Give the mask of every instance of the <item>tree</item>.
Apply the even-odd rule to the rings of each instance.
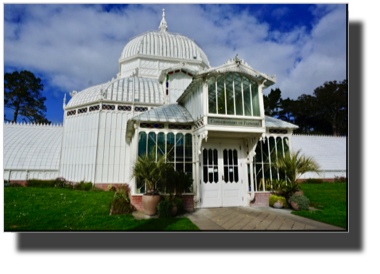
[[[322,120],[326,121],[330,125],[332,132],[334,136],[341,135],[347,135],[347,127],[345,127],[347,122],[347,108],[348,104],[347,97],[348,93],[347,84],[347,80],[341,82],[333,81],[325,82],[324,85],[319,87],[314,90],[314,95],[316,99],[315,110],[316,115]]]
[[[272,116],[277,116],[279,112],[281,96],[281,90],[278,88],[274,89],[276,90],[271,89],[270,94],[269,92],[268,96],[264,95],[263,96],[264,103],[265,115]]]
[[[36,78],[32,72],[28,71],[21,71],[20,73],[16,71],[11,74],[7,72],[4,76],[4,107],[9,108],[14,110],[14,113],[12,123],[16,122],[18,115],[24,116],[23,121],[26,121],[25,118],[30,122],[37,123],[52,123],[47,120],[44,114],[46,111],[46,107],[44,103],[47,99],[40,94],[43,90],[43,85],[40,78]]]

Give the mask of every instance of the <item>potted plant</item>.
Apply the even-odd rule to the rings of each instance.
[[[156,161],[154,153],[150,153],[147,155],[139,156],[136,162],[132,168],[132,178],[135,178],[137,181],[146,186],[146,190],[142,198],[142,204],[144,212],[147,215],[152,216],[157,214],[157,206],[160,201],[160,195],[158,190],[164,182],[165,177],[165,173],[168,168],[168,164],[165,163],[165,156],[158,156]]]
[[[290,204],[290,198],[295,192],[299,191],[299,186],[297,182],[300,177],[304,174],[308,172],[314,172],[318,174],[320,173],[320,166],[312,157],[308,157],[304,155],[302,155],[300,150],[289,153],[285,153],[285,157],[277,157],[272,163],[275,169],[283,171],[287,179],[286,187],[284,189],[285,192],[284,195],[287,199],[289,206]]]
[[[303,195],[300,195],[296,194],[290,197],[290,199],[291,205],[293,209],[297,211],[302,210],[308,210],[309,208],[309,201],[307,197]]]

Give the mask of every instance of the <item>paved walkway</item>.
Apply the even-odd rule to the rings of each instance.
[[[276,209],[269,207],[234,207],[232,208],[217,208],[195,209],[193,212],[183,215],[188,218],[202,230],[345,230],[342,228],[309,219],[291,214],[291,210],[281,209]]]

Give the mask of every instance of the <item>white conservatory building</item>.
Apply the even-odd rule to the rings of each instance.
[[[90,181],[105,189],[110,184],[128,183],[131,187],[134,205],[140,210],[144,186],[137,185],[131,177],[131,168],[138,156],[153,151],[157,155],[168,155],[176,169],[191,174],[194,180],[192,190],[184,195],[184,203],[187,208],[263,205],[268,203],[269,192],[264,183],[267,179],[280,178],[276,170],[270,167],[273,154],[279,156],[295,149],[315,158],[323,168],[322,177],[331,179],[335,176],[346,176],[346,137],[293,136],[292,133],[298,126],[264,115],[263,90],[276,83],[276,77],[258,72],[237,56],[218,67],[211,67],[206,55],[196,42],[182,35],[169,32],[164,13],[158,31],[149,31],[131,39],[122,51],[118,66],[119,72],[116,79],[78,92],[73,91],[69,102],[63,104],[64,114],[63,126],[22,124],[4,124],[4,179],[22,182],[32,178],[47,179],[62,177],[72,182]],[[305,178],[316,178],[317,174],[306,174]]]

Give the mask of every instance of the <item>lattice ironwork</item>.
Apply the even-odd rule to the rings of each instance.
[[[288,132],[287,130],[279,129],[269,129],[269,133],[280,134],[287,134]]]
[[[173,124],[169,124],[168,127],[170,129],[186,130],[191,130],[192,128],[192,126],[191,125],[187,125]]]
[[[71,116],[76,114],[76,110],[71,110],[73,111],[68,111],[67,114],[67,116]]]
[[[96,106],[90,106],[89,108],[89,112],[95,111],[99,110],[99,105],[94,105]]]
[[[131,109],[131,106],[129,106],[119,105],[118,108],[118,110],[123,111],[131,111],[132,107]]]
[[[148,110],[148,107],[135,107],[135,111],[138,112],[144,112]]]
[[[85,108],[78,109],[78,114],[85,113],[87,113],[87,107]]]
[[[140,123],[140,128],[157,128],[161,129],[164,128],[164,124],[156,123]]]
[[[102,107],[103,110],[115,110],[115,105],[113,105],[103,104]]]

